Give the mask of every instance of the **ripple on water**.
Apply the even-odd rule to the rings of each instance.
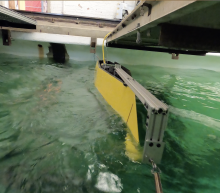
[[[94,62],[83,62],[71,61],[61,69],[60,64],[51,65],[49,61],[29,58],[2,56],[0,64],[0,163],[0,192],[14,193],[67,192],[124,192],[128,193],[139,192],[155,192],[153,177],[149,165],[143,165],[140,161],[129,160],[125,151],[125,141],[128,131],[122,120],[105,102],[94,86]],[[161,166],[164,192],[217,192],[220,188],[218,184],[220,172],[218,168],[219,162],[220,137],[219,130],[219,90],[218,73],[204,70],[184,69],[138,66],[127,66],[135,78],[159,98],[171,106],[171,110],[168,127],[165,133],[166,148]],[[146,112],[139,107],[140,126],[144,129]]]

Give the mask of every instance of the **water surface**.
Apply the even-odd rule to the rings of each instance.
[[[151,167],[140,162],[131,160],[125,154],[125,140],[128,129],[121,119],[106,103],[94,86],[94,75],[95,61],[86,62],[70,61],[64,66],[44,60],[6,55],[0,55],[0,62],[0,192],[5,193],[49,193],[72,192],[76,193],[120,192],[132,193],[137,192],[155,192],[153,176],[150,172]],[[219,162],[220,156],[220,112],[219,107],[220,99],[219,95],[220,89],[219,72],[213,70],[197,69],[182,69],[166,67],[135,65],[137,66],[126,65],[131,71],[134,77],[161,100],[170,105],[171,110],[168,127],[165,133],[166,148],[160,168],[163,172],[161,176],[164,192],[218,192],[220,188],[218,181],[220,180]],[[145,111],[138,102],[138,114],[144,121]]]

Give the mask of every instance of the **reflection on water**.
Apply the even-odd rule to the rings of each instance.
[[[13,56],[1,55],[0,72],[0,192],[4,193],[77,192],[95,192],[155,192],[153,176],[150,172],[150,166],[144,165],[139,161],[131,161],[126,155],[125,139],[128,135],[128,130],[123,122],[105,102],[94,86],[94,74],[95,62],[81,62],[71,61],[64,66],[43,60],[31,58],[21,58]],[[220,84],[217,72],[208,70],[180,69],[145,66],[128,66],[134,77],[159,98],[171,106],[171,112],[168,127],[165,133],[166,146],[162,162],[160,167],[163,172],[162,177],[164,192],[218,192],[220,188],[219,182],[220,172],[218,166],[220,155],[220,115],[219,110],[220,94]],[[138,102],[139,123],[144,128],[145,111]]]

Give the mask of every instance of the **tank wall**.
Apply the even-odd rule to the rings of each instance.
[[[105,47],[105,58],[113,62],[117,62],[122,64],[137,65],[145,65],[164,66],[172,68],[178,68],[205,69],[214,70],[220,71],[220,57],[216,56],[202,56],[180,55],[179,60],[172,60],[170,54],[166,53],[153,52],[133,50],[113,48]],[[50,43],[45,41],[33,41],[18,39],[13,39],[10,46],[6,46],[0,45],[0,53],[5,53],[23,56],[30,57],[39,57],[39,45],[41,45],[43,49],[43,57],[47,58],[47,54],[49,51],[49,47]],[[69,44],[63,43],[66,45],[66,49],[70,58],[71,59],[79,61],[91,61],[99,59],[102,59],[102,52],[101,41],[100,39],[99,44],[96,48],[96,54],[90,53],[90,45],[87,39],[87,43],[81,44]],[[157,59],[159,58],[163,58],[163,62]],[[197,61],[201,61],[198,63]],[[41,53],[42,56],[42,50]]]
[[[72,15],[76,15],[89,17],[93,17],[109,19],[114,19],[116,18],[121,19],[119,15],[117,15],[117,12],[119,12],[119,9],[124,9],[128,10],[129,13],[134,9],[136,5],[136,1],[49,1],[51,2],[47,5],[49,6],[50,13],[65,14]]]

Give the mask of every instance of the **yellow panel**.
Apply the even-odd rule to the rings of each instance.
[[[126,149],[125,154],[133,161],[142,161],[143,148],[135,141],[134,140],[131,133],[129,132],[127,132],[125,143],[125,147]]]
[[[131,131],[132,134],[137,142],[139,142],[138,127],[137,121],[137,117],[136,104],[135,95],[132,90],[128,87],[124,86],[122,82],[99,67],[98,61],[96,65],[96,70],[95,85],[96,87],[102,95],[109,105],[111,105],[114,110],[121,116]]]

